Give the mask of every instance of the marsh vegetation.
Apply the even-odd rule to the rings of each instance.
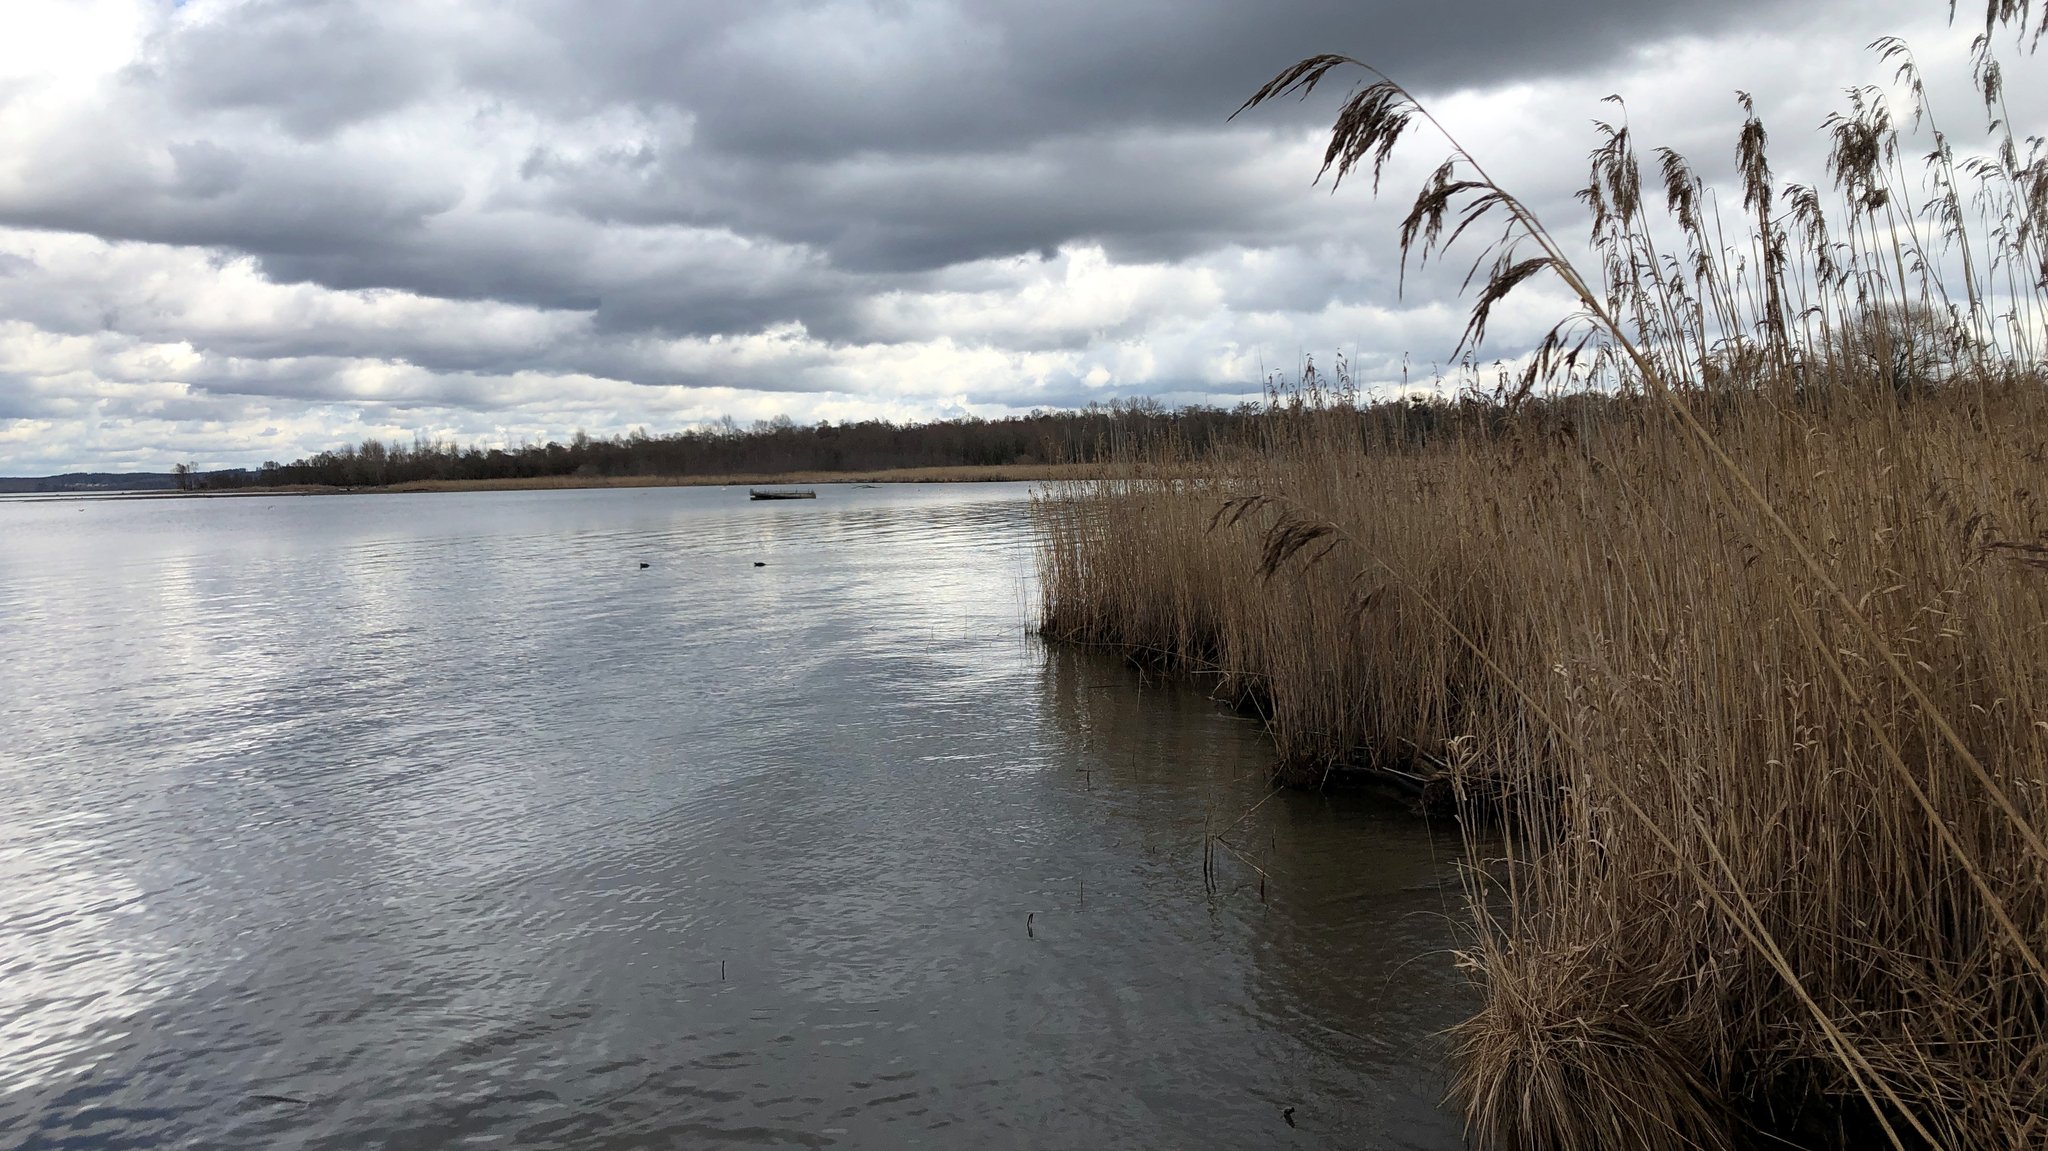
[[[1911,106],[1865,87],[1828,124],[1830,189],[1777,182],[1760,113],[1743,100],[1738,190],[1719,196],[1673,151],[1642,161],[1623,118],[1601,126],[1584,190],[1591,259],[1575,254],[1453,141],[1399,229],[1404,260],[1436,260],[1453,239],[1483,236],[1467,347],[1482,339],[1494,305],[1527,283],[1562,284],[1577,308],[1522,359],[1467,374],[1453,400],[1364,404],[1343,371],[1277,390],[1256,435],[1209,445],[1156,444],[1122,453],[1114,476],[1055,489],[1039,501],[1044,633],[1198,676],[1266,715],[1283,780],[1315,786],[1340,769],[1376,770],[1419,782],[1474,827],[1470,943],[1458,956],[1483,998],[1458,1035],[1456,1096],[1476,1143],[1504,1148],[1816,1146],[2039,1147],[2048,1131],[2048,570],[2048,157],[2010,124],[1995,43],[2028,22],[2027,9],[1994,2],[1970,63],[1988,132],[1974,151],[1938,131],[1923,165],[1909,161],[1899,122],[1928,123],[1927,93],[1905,44],[1876,45]],[[1368,68],[1335,119],[1324,175],[1379,168],[1428,113],[1403,89]],[[1307,93],[1356,62],[1325,55],[1288,69],[1247,104]]]

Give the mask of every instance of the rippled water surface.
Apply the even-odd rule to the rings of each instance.
[[[820,489],[817,501],[756,503],[729,489],[123,501],[0,501],[0,1146],[106,1148],[774,1147],[1457,1147],[1434,1036],[1470,1007],[1445,958],[1458,912],[1454,840],[1383,800],[1284,794],[1258,807],[1269,748],[1257,726],[1108,661],[1047,649],[1027,633],[1035,596],[1025,488],[963,485]],[[1202,882],[1203,830],[1242,818],[1230,838],[1269,878],[1226,854],[1214,893]]]

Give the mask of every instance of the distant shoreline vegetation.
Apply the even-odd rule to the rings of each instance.
[[[868,485],[887,483],[1051,482],[1089,480],[1106,474],[1107,464],[1076,464],[964,465],[849,472],[789,472],[700,475],[573,475],[464,480],[420,480],[367,488],[291,487],[189,492],[181,494],[197,496],[297,492],[310,494],[351,491],[398,494],[432,492],[512,491],[782,485]]]
[[[777,483],[1059,481],[1096,479],[1136,454],[1215,459],[1263,453],[1297,421],[1312,412],[1350,422],[1363,445],[1420,448],[1446,436],[1501,435],[1524,413],[1563,405],[1584,416],[1637,405],[1636,396],[1594,393],[1514,398],[1504,377],[1482,388],[1483,369],[1470,363],[1435,385],[1455,392],[1407,390],[1397,397],[1370,399],[1341,354],[1327,372],[1307,357],[1297,378],[1268,377],[1263,402],[1172,408],[1148,399],[1005,419],[896,424],[885,421],[804,426],[785,420],[759,421],[750,429],[692,430],[658,437],[639,433],[602,439],[578,432],[570,439],[508,449],[461,446],[418,438],[413,443],[368,441],[286,464],[211,472],[183,469],[171,487],[193,494],[283,490],[472,491]]]
[[[1258,404],[1170,409],[1154,400],[1140,399],[1080,409],[988,420],[973,418],[912,424],[878,420],[804,426],[782,417],[742,428],[732,423],[668,434],[593,437],[579,431],[567,440],[505,448],[464,445],[418,436],[411,443],[370,440],[286,463],[266,462],[260,468],[205,472],[180,464],[174,486],[183,490],[212,491],[255,487],[540,486],[603,486],[793,476],[826,483],[833,477],[922,469],[1021,469],[1097,463],[1138,444],[1166,439],[1205,446],[1238,438],[1264,409]]]

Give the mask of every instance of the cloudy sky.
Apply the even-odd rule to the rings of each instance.
[[[1755,92],[1784,177],[1818,179],[1818,125],[1847,85],[1886,78],[1864,44],[1883,33],[1906,34],[1932,66],[1960,55],[1941,0],[1555,0],[1029,0],[5,0],[0,3],[0,474],[258,464],[376,436],[504,443],[642,428],[659,433],[714,419],[985,416],[1127,396],[1228,403],[1257,394],[1261,372],[1343,352],[1381,385],[1427,380],[1463,322],[1448,285],[1431,279],[1395,290],[1390,202],[1310,186],[1338,91],[1225,121],[1253,88],[1304,54],[1336,50],[1374,61],[1415,89],[1507,182],[1577,232],[1569,200],[1606,93],[1625,93],[1638,138],[1680,147],[1710,176],[1730,167],[1739,88]],[[1553,319],[1540,291],[1499,313],[1487,353],[1512,357]],[[1438,158],[1424,147],[1388,175],[1403,190]],[[1967,122],[1972,93],[1960,82],[1936,96]],[[2022,90],[2016,120],[2039,131],[2041,103]]]

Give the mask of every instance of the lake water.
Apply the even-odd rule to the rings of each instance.
[[[1010,485],[821,487],[817,501],[751,504],[737,488],[137,501],[0,501],[0,1146],[36,1148],[851,1147],[1458,1147],[1437,1035],[1472,1007],[1447,955],[1460,921],[1456,839],[1383,798],[1285,793],[1259,805],[1270,749],[1258,727],[1194,693],[1037,640],[1027,489]],[[1229,838],[1268,878],[1224,853],[1214,891],[1203,881],[1203,829],[1239,822]]]

